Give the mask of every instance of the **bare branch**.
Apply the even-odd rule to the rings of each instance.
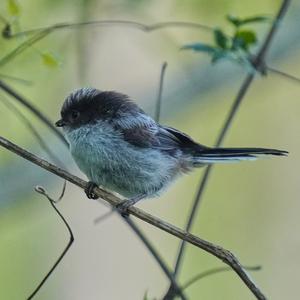
[[[217,245],[213,244],[177,227],[142,210],[136,207],[129,207],[128,213],[178,238],[196,246],[197,247],[213,255],[231,267],[255,296],[258,300],[266,300],[266,298],[257,286],[248,275],[236,257],[229,251]],[[87,182],[52,164],[23,149],[15,144],[0,136],[0,145],[10,151],[40,167],[78,186],[84,190],[88,184]],[[115,207],[123,201],[105,190],[99,188],[95,188],[94,193],[101,198]]]
[[[33,299],[35,295],[36,295],[43,285],[51,275],[61,261],[64,257],[73,243],[74,241],[74,236],[72,231],[71,228],[66,220],[59,210],[57,208],[54,201],[52,201],[48,196],[47,198],[48,200],[51,205],[62,221],[66,227],[68,231],[69,235],[69,241],[66,247],[65,247],[63,251],[52,267],[36,288],[27,299],[28,300],[29,300]]]
[[[72,29],[82,27],[89,27],[93,26],[96,27],[119,26],[125,26],[130,27],[141,30],[145,32],[150,32],[166,28],[173,28],[175,27],[200,29],[206,31],[213,31],[214,28],[203,24],[191,22],[174,21],[166,22],[160,22],[149,25],[142,23],[132,21],[122,20],[98,20],[94,21],[91,21],[75,23],[61,23],[55,24],[51,26],[39,28],[32,29],[20,32],[12,33],[9,24],[7,24],[6,31],[3,35],[6,38],[15,38],[20,36],[37,34],[38,33],[47,31],[52,32],[61,30],[66,29]]]
[[[9,75],[0,73],[0,78],[1,78],[17,82],[18,83],[28,86],[31,86],[33,83],[31,81],[23,79],[24,78],[20,78],[13,76]]]
[[[219,273],[223,272],[232,271],[232,268],[228,267],[224,266],[226,267],[221,267],[208,270],[201,273],[195,276],[185,283],[181,288],[184,290],[188,288],[195,283],[204,278]],[[248,271],[257,271],[261,270],[261,266],[243,266],[244,269]]]
[[[55,200],[51,197],[45,189],[45,188],[41,186],[37,186],[35,187],[35,191],[44,196],[50,201],[56,203],[60,202],[63,198],[66,190],[66,185],[67,181],[65,179],[63,182],[63,186],[60,194],[58,198]]]
[[[167,66],[167,62],[164,62],[162,65],[161,70],[159,83],[159,87],[156,104],[155,115],[155,121],[158,122],[160,121],[161,110],[162,100],[162,96],[164,81],[165,73]]]
[[[272,67],[267,66],[266,69],[266,70],[278,75],[285,78],[290,80],[298,84],[300,83],[300,78],[296,77],[297,76],[292,75],[280,70],[276,69]]]

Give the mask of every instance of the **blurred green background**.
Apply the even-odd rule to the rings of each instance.
[[[179,128],[204,144],[213,144],[245,74],[240,67],[225,62],[212,66],[206,55],[178,50],[183,44],[200,41],[211,42],[211,34],[196,29],[176,28],[145,33],[129,27],[114,26],[62,30],[52,34],[0,68],[0,73],[28,80],[30,85],[6,79],[14,88],[33,102],[54,121],[58,120],[60,108],[65,96],[73,89],[83,86],[93,86],[105,90],[116,90],[128,94],[153,116],[162,61],[169,63],[165,80],[161,123]],[[299,102],[300,85],[271,73],[266,77],[258,76],[250,89],[225,141],[225,146],[247,146],[270,147],[291,151],[288,158],[277,158],[215,167],[204,196],[204,200],[192,230],[194,234],[232,250],[245,265],[261,264],[264,269],[251,275],[271,300],[299,299],[299,262],[300,238],[299,234],[300,188],[298,171],[300,160]],[[69,184],[65,198],[58,206],[73,227],[75,242],[70,251],[35,299],[131,299],[142,299],[145,292],[151,297],[161,297],[169,285],[167,280],[143,245],[119,217],[113,216],[95,227],[93,220],[108,210],[105,206],[87,199],[81,190]],[[59,195],[62,184],[59,179],[0,148],[0,299],[25,299],[41,280],[67,243],[67,232],[45,198],[32,191],[35,185],[43,185],[51,195]],[[127,0],[76,0],[70,1],[22,0],[19,14],[8,9],[8,1],[0,1],[1,16],[14,24],[14,29],[24,30],[64,22],[76,22],[90,20],[130,20],[149,24],[164,21],[189,21],[227,28],[224,16],[228,13],[243,17],[261,14],[274,15],[282,1],[275,0],[254,1],[223,0],[149,1]],[[142,202],[139,207],[183,228],[203,169],[180,179],[161,198]],[[267,63],[271,66],[299,76],[300,58],[300,3],[293,1],[268,55]],[[235,273],[227,272],[203,279],[189,288],[186,292],[190,299],[255,299]],[[1,135],[48,159],[27,128],[7,107],[1,100],[14,101],[0,91],[0,117]],[[192,246],[188,246],[179,282],[183,284],[194,275],[211,268],[223,265],[220,261]],[[175,262],[178,240],[145,224],[138,222],[170,266]],[[52,150],[64,159],[70,170],[84,178],[72,161],[68,152],[57,138],[31,114],[20,107],[47,140]],[[13,40],[0,39],[0,59],[25,40],[21,37]],[[253,25],[262,39],[270,24]]]

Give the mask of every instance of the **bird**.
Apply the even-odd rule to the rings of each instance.
[[[206,146],[196,142],[188,135],[177,129],[159,124],[126,95],[115,91],[103,91],[88,86],[74,91],[67,96],[61,108],[61,118],[55,123],[56,127],[61,127],[69,145],[70,152],[78,167],[89,179],[85,192],[88,198],[97,199],[93,189],[99,186],[113,192],[117,193],[126,199],[117,207],[123,215],[127,213],[127,209],[142,199],[155,197],[160,195],[176,178],[197,168],[217,163],[254,160],[262,156],[286,156],[289,152],[275,149],[259,148],[215,148]]]

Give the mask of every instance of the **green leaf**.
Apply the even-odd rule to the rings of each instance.
[[[242,25],[248,24],[251,23],[259,23],[266,22],[271,20],[271,18],[267,16],[254,16],[252,17],[246,18],[242,20]]]
[[[239,38],[242,38],[245,42],[247,44],[253,44],[257,42],[256,33],[254,31],[250,30],[240,30],[242,31],[238,31],[235,36]]]
[[[214,30],[214,37],[216,45],[217,45],[221,48],[223,49],[227,49],[228,43],[228,39],[227,37],[222,30],[217,28],[217,29]]]
[[[59,67],[61,63],[60,62],[56,56],[52,53],[48,52],[43,52],[45,53],[41,53],[41,57],[44,65],[51,68],[55,68]]]
[[[252,45],[256,43],[257,41],[256,33],[254,31],[250,30],[239,30],[235,35],[233,39],[233,47],[234,49],[241,48],[248,50],[250,45]]]
[[[7,8],[10,15],[15,16],[20,16],[21,12],[21,8],[17,0],[7,0]]]
[[[226,17],[228,21],[236,27],[238,27],[242,26],[246,24],[253,23],[260,23],[265,22],[270,20],[270,17],[266,16],[256,16],[245,18],[244,19],[236,17],[231,15],[227,15]]]
[[[28,39],[26,40],[10,52],[6,55],[4,57],[0,58],[0,67],[10,62],[16,57],[22,53],[31,46],[47,36],[51,31],[50,29],[46,29],[39,32]]]
[[[217,48],[213,46],[207,44],[199,43],[196,43],[192,44],[185,45],[180,49],[187,50],[193,50],[197,52],[203,52],[211,54],[215,53],[217,50]]]
[[[236,27],[239,27],[241,25],[241,21],[243,21],[239,18],[231,15],[227,15],[226,18],[226,19]]]

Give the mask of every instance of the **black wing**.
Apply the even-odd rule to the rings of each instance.
[[[121,129],[124,139],[129,143],[135,146],[145,148],[155,148],[160,150],[169,152],[180,149],[184,152],[190,153],[194,151],[198,152],[206,148],[206,147],[199,144],[195,142],[192,138],[185,134],[173,128],[161,126],[155,123],[150,126],[143,125],[125,129]]]
[[[207,148],[207,147],[196,142],[188,135],[174,128],[165,126],[160,128],[162,128],[162,136],[163,134],[164,136],[167,131],[167,135],[172,139],[177,142],[177,144],[181,146],[182,148],[195,149],[199,151],[199,150]]]

